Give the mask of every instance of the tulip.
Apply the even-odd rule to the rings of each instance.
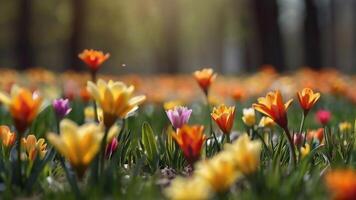
[[[79,126],[70,120],[64,118],[60,123],[60,135],[53,133],[49,133],[47,136],[48,141],[67,159],[68,159],[71,165],[75,170],[79,178],[82,178],[87,168],[99,151],[101,142],[103,136],[103,132],[101,127],[93,123],[90,123]]]
[[[225,135],[226,134],[230,134],[231,130],[232,129],[235,115],[235,108],[234,106],[228,107],[223,104],[222,104],[218,107],[214,107],[214,108],[211,114],[212,119],[213,119]]]
[[[317,110],[316,117],[316,121],[324,126],[326,126],[329,122],[331,118],[331,113],[329,111],[325,110],[319,110],[318,112]]]
[[[204,130],[204,126],[193,126],[183,125],[181,128],[177,129],[176,133],[171,135],[173,138],[177,143],[180,147],[187,161],[191,164],[192,164],[198,160],[200,156],[201,149],[203,144],[207,137],[203,134]]]
[[[307,139],[306,137],[307,141],[311,142],[314,139],[318,140],[319,144],[320,143],[323,141],[324,137],[324,130],[323,128],[319,128],[319,129],[311,131],[308,132],[307,137]]]
[[[26,129],[32,122],[37,115],[39,111],[40,107],[42,103],[42,99],[37,93],[33,93],[26,89],[18,87],[19,86],[14,85],[11,90],[11,97],[3,93],[0,93],[0,101],[9,107],[11,114],[15,124],[15,126],[20,133],[23,133]]]
[[[283,99],[280,92],[277,90],[278,91],[267,93],[266,97],[262,97],[258,99],[258,103],[253,104],[253,108],[269,117],[281,127],[284,129],[287,129],[288,122],[287,115],[287,110],[292,102],[292,99],[288,101],[284,104]]]
[[[173,108],[175,109],[167,110],[166,113],[173,127],[177,129],[177,128],[181,128],[184,124],[187,124],[189,119],[192,112],[192,110],[187,108],[188,107],[182,107],[181,106],[177,107]]]
[[[288,127],[287,110],[292,102],[292,99],[284,103],[283,100],[281,93],[277,90],[278,91],[268,93],[265,97],[261,97],[258,99],[258,103],[253,104],[253,108],[261,113],[266,115],[271,118],[275,122],[283,129],[286,137],[288,141],[290,153],[290,163],[291,163],[293,167],[295,167],[296,161],[296,156],[294,146]]]
[[[35,160],[37,155],[39,155],[39,156],[42,160],[47,152],[47,144],[46,144],[44,139],[42,138],[41,138],[37,140],[36,136],[31,134],[26,137],[28,138],[22,138],[21,143],[22,147],[25,149],[27,156],[30,161],[34,161]]]
[[[52,105],[56,114],[56,116],[60,119],[62,119],[71,112],[72,108],[70,108],[69,101],[68,99],[55,99],[52,103]]]
[[[304,142],[304,135],[300,133],[296,133],[298,134],[294,134],[293,142],[296,147],[300,147]]]
[[[243,115],[242,119],[245,124],[249,127],[253,126],[254,125],[255,125],[256,121],[255,114],[255,110],[253,108],[249,108],[247,109],[243,109]]]
[[[217,75],[214,73],[213,69],[209,68],[205,68],[199,71],[196,71],[193,73],[194,77],[198,83],[200,87],[204,92],[206,96],[207,96],[209,88],[211,84],[215,79]]]
[[[10,148],[13,146],[16,140],[16,134],[11,132],[8,126],[0,126],[0,134],[1,144],[5,147],[9,149]]]
[[[327,173],[325,177],[325,182],[327,187],[331,193],[332,195],[332,199],[337,200],[348,200],[355,199],[356,197],[356,173],[354,170],[350,169],[337,169],[339,170],[334,170]]]
[[[320,93],[314,93],[314,91],[312,89],[308,88],[304,88],[302,91],[297,93],[298,98],[300,105],[304,111],[304,115],[308,115],[307,114],[309,111],[314,105],[318,100],[320,97]]]
[[[102,51],[91,50],[93,49],[89,50],[85,49],[83,52],[78,55],[78,56],[91,70],[96,72],[106,60],[110,57],[110,54],[106,53],[105,55]]]
[[[90,81],[88,82],[87,87],[88,90],[91,95],[100,106],[102,108],[104,116],[104,124],[108,129],[114,123],[117,118],[123,119],[128,117],[132,113],[138,109],[138,105],[140,105],[147,98],[143,95],[133,97],[134,87],[132,85],[128,87],[124,83],[120,82],[114,82],[110,80],[108,83],[100,79],[96,84]]]

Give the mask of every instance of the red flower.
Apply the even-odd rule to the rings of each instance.
[[[103,62],[105,62],[110,56],[111,55],[107,53],[105,54],[101,51],[91,50],[93,49],[89,50],[85,49],[83,52],[78,55],[78,56],[82,61],[86,63],[89,68],[93,71],[97,71],[99,69]]]

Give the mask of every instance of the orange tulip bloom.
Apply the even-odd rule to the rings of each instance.
[[[306,115],[313,106],[318,100],[320,97],[320,93],[314,93],[312,89],[308,88],[304,88],[302,91],[297,93],[298,99],[301,106],[304,111],[305,115]]]
[[[203,134],[204,128],[203,126],[195,126],[183,125],[183,127],[177,130],[176,134],[172,134],[173,139],[176,141],[182,150],[185,157],[187,161],[191,164],[192,164],[199,159],[202,146],[205,140],[206,140],[206,136]]]
[[[0,126],[0,137],[2,145],[8,148],[14,145],[14,144],[16,140],[16,134],[11,132],[8,126]]]
[[[89,68],[93,71],[97,71],[99,69],[103,62],[105,62],[110,56],[111,55],[107,53],[105,54],[101,51],[91,50],[93,49],[87,50],[86,48],[83,52],[78,55],[78,56],[82,61],[86,63]]]
[[[326,174],[325,181],[326,184],[329,190],[332,194],[333,199],[338,200],[342,200],[355,199],[356,197],[356,172],[350,169],[344,169],[342,170],[338,170],[332,171]]]
[[[323,140],[324,136],[324,130],[323,128],[319,128],[319,129],[311,131],[308,132],[307,136],[306,140],[307,138],[307,141],[312,141],[314,138],[318,140],[320,144]]]
[[[258,98],[258,103],[253,104],[253,108],[269,117],[280,126],[284,129],[287,129],[288,121],[286,112],[293,100],[292,99],[288,101],[284,104],[283,101],[280,91],[276,90],[278,91],[273,92],[269,92],[266,96],[267,97],[262,97]]]
[[[42,103],[42,98],[36,93],[32,93],[29,89],[20,88],[16,85],[11,88],[11,97],[7,96],[6,94],[0,93],[0,100],[8,106],[16,127],[19,132],[23,132],[32,122],[37,115],[39,110]]]
[[[217,75],[214,73],[213,69],[209,68],[204,68],[204,69],[196,71],[193,74],[196,80],[201,88],[204,92],[206,95],[208,92],[208,90],[211,84],[215,79]]]
[[[230,134],[233,125],[235,113],[235,108],[234,106],[228,107],[223,104],[218,107],[214,107],[213,111],[211,114],[211,116],[216,123],[225,135],[226,134]]]

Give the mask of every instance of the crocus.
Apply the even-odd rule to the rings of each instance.
[[[100,79],[99,79],[96,85],[93,82],[89,81],[87,85],[87,89],[91,95],[100,106],[102,108],[104,117],[104,123],[106,127],[110,127],[114,123],[117,118],[123,119],[127,117],[138,109],[138,105],[142,104],[146,99],[145,95],[133,96],[134,86],[127,86],[122,82],[115,82],[111,80],[108,83]]]
[[[325,182],[327,187],[331,193],[332,195],[332,199],[337,200],[351,200],[356,198],[356,173],[354,170],[350,169],[337,169],[339,170],[334,170],[327,173],[325,177]]]
[[[31,134],[26,137],[28,138],[22,138],[21,143],[22,146],[26,152],[26,154],[28,158],[30,161],[34,161],[35,160],[37,155],[39,155],[40,158],[43,159],[47,151],[47,145],[45,142],[44,137],[37,140],[36,136]]]
[[[0,126],[0,135],[1,143],[4,147],[9,148],[13,146],[16,140],[16,134],[11,132],[8,126]]]
[[[315,139],[318,140],[319,144],[320,143],[323,141],[324,135],[324,129],[322,128],[320,128],[316,130],[312,130],[307,133],[307,141],[311,142],[312,141]]]
[[[185,123],[186,125],[188,121],[192,112],[192,110],[185,107],[177,106],[179,107],[174,107],[174,109],[167,110],[166,113],[171,123],[174,128],[181,128]]]
[[[300,148],[301,157],[304,158],[305,157],[310,153],[311,149],[309,144],[307,143],[306,142],[305,146]]]
[[[235,115],[235,106],[228,107],[223,104],[222,104],[218,107],[214,107],[212,112],[211,115],[212,118],[216,123],[225,135],[226,134],[230,134],[231,130],[232,129]]]
[[[71,112],[72,108],[70,108],[69,101],[68,99],[64,99],[60,98],[62,99],[55,99],[52,103],[52,105],[56,114],[56,116],[60,119],[64,118],[67,115]]]
[[[254,125],[256,123],[255,110],[253,108],[249,108],[247,109],[243,109],[243,115],[242,119],[245,124],[250,127]]]
[[[207,95],[209,88],[211,84],[215,79],[217,75],[214,73],[213,69],[209,68],[204,68],[204,69],[196,71],[193,73],[194,77],[198,83],[200,87],[204,92]]]
[[[331,118],[331,114],[330,111],[324,110],[321,110],[317,111],[317,112],[315,116],[316,116],[316,121],[324,126],[328,124]]]
[[[297,93],[298,98],[300,105],[304,111],[304,114],[305,116],[314,105],[318,100],[320,97],[320,93],[314,93],[314,91],[312,89],[308,88],[304,88],[302,91]]]
[[[206,136],[202,133],[204,132],[204,128],[205,127],[196,125],[194,126],[183,125],[181,128],[177,129],[176,133],[171,135],[173,138],[177,143],[180,147],[187,161],[191,164],[192,164],[199,159],[202,147],[203,144],[206,139]]]
[[[247,134],[244,134],[241,136],[235,141],[231,144],[227,144],[226,147],[226,151],[233,155],[232,157],[235,161],[238,170],[242,172],[246,175],[251,174],[257,171],[258,168],[260,163],[260,156],[262,149],[262,145],[260,141],[252,140],[251,140]]]
[[[19,86],[14,85],[11,90],[10,96],[4,93],[0,93],[0,101],[9,107],[11,114],[15,124],[16,130],[23,133],[26,129],[32,122],[37,115],[39,111],[40,107],[42,103],[42,99],[37,92],[33,93],[28,89],[17,87]]]
[[[94,50],[90,49],[90,50],[85,49],[83,52],[78,55],[78,56],[91,70],[95,72],[96,71],[101,67],[102,63],[106,61],[110,56],[111,55],[107,53],[105,54],[101,51]]]
[[[60,123],[60,135],[53,133],[49,133],[47,136],[48,141],[68,160],[76,172],[79,178],[82,178],[87,168],[99,151],[103,135],[102,127],[94,123],[89,123],[79,126],[70,120],[64,118]]]
[[[292,99],[284,103],[283,100],[281,93],[278,90],[274,92],[270,92],[265,96],[267,97],[262,97],[258,98],[258,103],[253,104],[253,108],[269,117],[280,126],[284,129],[287,129],[288,122],[287,115],[287,110],[292,102]]]
[[[270,118],[269,117],[263,116],[260,121],[258,126],[264,128],[272,128],[276,125],[274,121]]]

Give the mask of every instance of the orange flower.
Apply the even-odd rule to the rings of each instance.
[[[8,148],[14,145],[14,144],[16,140],[16,135],[15,133],[11,133],[11,132],[8,126],[0,126],[0,137],[2,145]]]
[[[16,85],[11,88],[11,97],[7,96],[6,94],[0,93],[0,100],[8,106],[16,127],[19,132],[23,132],[32,122],[37,115],[40,108],[42,102],[42,98],[37,93],[33,93],[29,90],[24,88],[20,88]]]
[[[36,136],[31,134],[26,137],[28,138],[22,138],[21,143],[22,146],[25,150],[30,161],[34,161],[36,158],[37,154],[39,154],[40,158],[43,159],[47,151],[47,144],[46,144],[44,139],[42,138],[41,138],[37,140]]]
[[[78,56],[82,61],[86,63],[89,68],[93,71],[97,71],[99,69],[103,62],[105,62],[110,56],[111,55],[107,53],[105,54],[101,51],[97,51],[92,49],[88,50],[86,48],[83,52],[78,55]]]
[[[314,138],[318,140],[320,144],[323,140],[324,136],[324,130],[323,128],[319,128],[318,130],[309,131],[307,135],[307,141],[312,141]]]
[[[246,92],[241,88],[235,88],[231,94],[231,96],[233,99],[233,100],[237,101],[241,101],[245,99],[246,95]]]
[[[341,169],[343,170],[338,170],[332,171],[326,174],[325,181],[326,185],[333,196],[333,199],[338,200],[348,200],[355,199],[356,197],[356,172],[350,169]]]
[[[304,111],[305,115],[306,115],[313,106],[318,100],[320,97],[320,93],[314,93],[312,89],[308,88],[304,88],[301,92],[297,92],[298,99],[301,106]]]
[[[192,164],[199,159],[202,146],[205,140],[206,140],[206,136],[203,134],[204,128],[203,126],[199,126],[195,125],[196,126],[183,125],[182,128],[178,129],[176,133],[171,135],[173,138],[178,144],[182,150],[185,157],[190,164]]]
[[[218,107],[214,107],[213,112],[212,110],[211,116],[216,123],[225,135],[226,134],[230,134],[233,125],[235,113],[235,108],[234,106],[228,107],[223,104]]]
[[[266,96],[267,97],[262,97],[258,98],[258,103],[253,104],[253,107],[258,111],[264,114],[269,117],[280,126],[284,129],[287,129],[288,121],[286,112],[292,101],[292,99],[288,101],[284,104],[283,101],[280,91],[276,90],[278,91],[273,92],[269,92]]]
[[[201,88],[204,92],[206,95],[208,92],[208,90],[211,84],[215,79],[217,75],[214,73],[213,69],[209,68],[204,68],[204,69],[196,71],[193,74],[196,80]]]

